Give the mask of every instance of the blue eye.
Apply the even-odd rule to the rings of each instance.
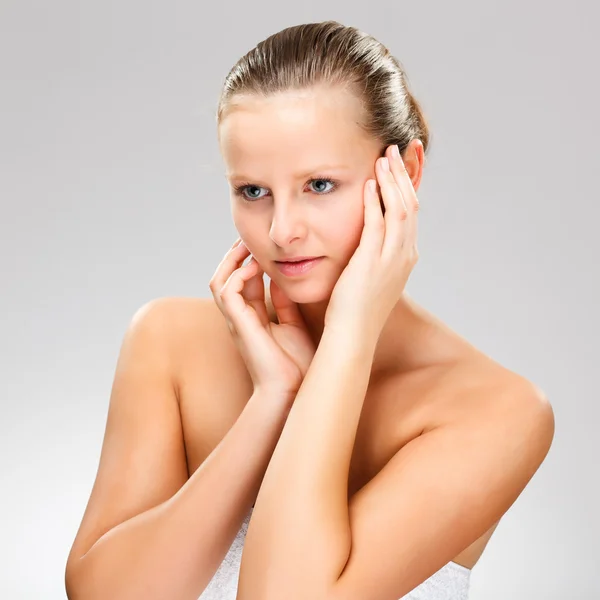
[[[250,183],[246,183],[233,187],[235,195],[240,196],[246,202],[251,203],[261,199],[261,196],[250,197],[246,196],[245,191],[252,188],[256,190],[265,189]],[[326,177],[316,177],[318,178],[313,178],[308,181],[309,184],[315,182],[323,182],[331,184],[333,187],[326,191],[317,191],[317,195],[324,195],[333,192],[338,187],[338,183],[336,181]]]

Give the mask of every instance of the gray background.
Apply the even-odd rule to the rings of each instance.
[[[291,24],[334,19],[372,33],[401,60],[432,127],[432,145],[420,190],[420,260],[406,290],[417,300],[494,359],[530,379],[545,391],[554,406],[557,432],[547,460],[503,519],[472,576],[471,600],[591,599],[600,597],[600,522],[597,367],[598,311],[598,144],[598,4],[594,2],[370,2],[308,2],[303,8],[278,2],[224,3],[133,1],[0,1],[0,259],[2,282],[0,469],[2,480],[0,597],[18,599],[65,599],[63,568],[90,493],[98,465],[113,374],[122,337],[132,315],[144,303],[161,296],[210,296],[208,280],[236,236],[229,209],[228,189],[217,144],[214,112],[222,80],[237,59],[263,38]]]

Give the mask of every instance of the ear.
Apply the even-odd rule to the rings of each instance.
[[[415,138],[408,145],[401,155],[407,171],[410,177],[415,192],[417,192],[420,185],[424,163],[425,156],[424,155],[423,145],[420,140]]]

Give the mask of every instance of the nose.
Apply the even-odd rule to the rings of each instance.
[[[269,234],[270,239],[281,248],[285,248],[298,238],[304,237],[306,229],[303,216],[303,207],[298,203],[291,202],[283,203],[274,202],[274,209],[273,218]]]

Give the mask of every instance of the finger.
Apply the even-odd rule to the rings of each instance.
[[[243,290],[248,280],[254,277],[253,264],[241,267],[232,273],[225,284],[220,295],[224,312],[227,316],[227,323],[246,362],[249,366],[253,356],[272,356],[273,348],[273,340],[270,334],[262,324],[254,307],[246,303],[242,295]]]
[[[243,267],[246,271],[246,275],[250,276],[246,279],[244,287],[241,293],[245,299],[255,310],[263,326],[267,326],[270,321],[265,301],[265,289],[263,277],[264,271],[260,265],[253,256],[248,264]]]
[[[247,281],[251,278],[255,276],[252,265],[246,265],[235,270],[229,277],[221,289],[218,294],[221,303],[224,309],[226,317],[230,320],[238,334],[247,339],[246,336],[256,335],[258,329],[265,329],[254,307],[248,304],[242,294]]]
[[[404,244],[409,250],[416,246],[417,240],[419,202],[411,180],[401,156],[393,157],[390,150],[390,163],[392,172],[403,197],[407,210],[407,227],[405,231],[405,240]]]
[[[405,238],[407,211],[400,189],[392,172],[384,168],[384,158],[377,160],[376,173],[381,189],[386,209],[385,220],[385,234],[383,242],[382,255],[388,255],[392,258],[396,256],[402,249]],[[390,163],[389,157],[384,157],[386,160]]]
[[[250,252],[246,245],[239,238],[227,252],[219,264],[211,280],[215,285],[217,287],[224,285],[224,284],[234,270],[240,267],[243,262],[250,254]]]
[[[221,307],[220,293],[225,283],[234,271],[239,268],[250,253],[247,247],[240,241],[235,244],[229,249],[219,264],[209,283],[209,287],[218,306]]]
[[[364,219],[364,226],[359,245],[369,247],[369,251],[375,252],[376,257],[380,255],[382,250],[385,233],[385,220],[381,205],[381,200],[379,192],[377,190],[377,181],[374,179],[369,179],[366,183],[366,188],[364,191],[364,202],[365,206]]]

